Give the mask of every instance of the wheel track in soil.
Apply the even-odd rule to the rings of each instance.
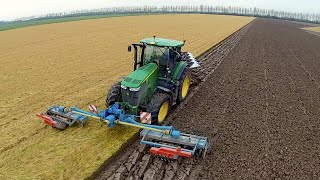
[[[151,156],[148,152],[148,148],[144,145],[140,145],[138,135],[136,135],[115,155],[104,163],[89,179],[122,179],[135,180],[142,179],[146,180],[151,179],[177,179],[181,180],[188,179],[199,179],[198,175],[201,171],[202,167],[197,159],[190,159],[180,158],[176,161],[172,162],[166,162],[156,157]],[[237,44],[255,22],[255,20],[234,33],[227,38],[204,53],[197,58],[200,62],[201,67],[192,71],[192,83],[190,93],[185,101],[177,107],[175,107],[173,111],[167,119],[167,124],[170,124],[175,117],[179,112],[188,102],[195,93],[220,64],[223,60]]]

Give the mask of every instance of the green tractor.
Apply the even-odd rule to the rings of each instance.
[[[107,94],[106,101],[106,106],[109,107],[116,102],[120,103],[121,108],[130,114],[139,115],[139,112],[147,112],[151,113],[151,124],[161,124],[165,119],[169,113],[172,106],[183,101],[188,94],[191,81],[190,67],[195,65],[191,65],[198,62],[193,60],[192,62],[187,58],[189,53],[182,53],[180,48],[184,46],[185,42],[161,38],[156,38],[155,36],[152,38],[147,38],[140,41],[140,44],[133,44],[128,47],[128,51],[131,52],[131,47],[134,47],[134,71],[120,81],[116,82],[110,89]]]

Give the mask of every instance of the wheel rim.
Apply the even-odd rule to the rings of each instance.
[[[187,96],[190,85],[190,77],[188,76],[186,76],[183,82],[181,93],[181,95],[183,99]]]
[[[169,110],[169,103],[167,102],[163,102],[161,106],[158,114],[158,121],[159,123],[163,122],[167,115]]]

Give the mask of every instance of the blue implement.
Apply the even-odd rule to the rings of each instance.
[[[86,116],[80,115],[71,111],[71,110],[64,108],[66,107],[60,106],[52,106],[48,108],[48,109],[45,113],[37,114],[37,116],[42,118],[46,124],[48,124],[57,129],[62,130],[66,129],[68,126],[72,126],[73,125],[77,122],[84,126],[88,119],[88,117]]]
[[[96,107],[94,112],[89,112],[76,107],[72,107],[68,109],[62,106],[53,106],[48,109],[46,113],[43,113],[38,116],[44,119],[46,123],[55,127],[58,123],[63,123],[67,126],[64,128],[58,128],[62,130],[69,126],[71,126],[77,122],[82,124],[86,123],[89,117],[92,118],[97,119],[104,123],[110,128],[119,125],[131,126],[144,129],[140,133],[141,140],[140,143],[151,147],[150,152],[154,155],[165,157],[171,159],[175,159],[181,156],[190,158],[196,155],[201,155],[204,157],[209,147],[209,142],[207,137],[198,136],[189,134],[182,133],[174,128],[173,126],[164,126],[145,124],[137,122],[136,119],[140,116],[129,114],[125,114],[123,109],[121,109],[119,103],[116,102],[114,105],[104,110],[97,110]]]

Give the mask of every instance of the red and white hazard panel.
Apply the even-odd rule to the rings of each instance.
[[[97,107],[94,105],[89,105],[89,108],[90,112],[97,114],[98,112],[97,111]]]
[[[145,112],[140,112],[140,119],[141,123],[147,124],[151,124],[151,113]]]

